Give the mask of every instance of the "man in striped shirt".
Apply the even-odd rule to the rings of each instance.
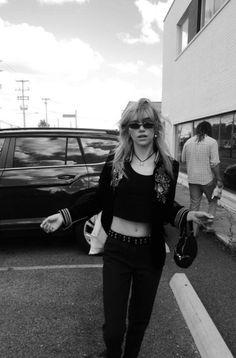
[[[196,135],[188,139],[184,145],[182,153],[182,161],[186,162],[190,196],[190,210],[199,210],[203,192],[206,196],[209,203],[208,212],[214,216],[216,211],[216,201],[211,197],[216,186],[221,189],[223,185],[220,174],[220,170],[219,163],[220,165],[218,146],[217,141],[211,137],[212,131],[210,123],[204,120],[203,122],[199,123],[196,129]],[[194,226],[194,234],[197,236],[199,228],[195,223]],[[207,232],[214,232],[214,229],[210,225],[206,229]]]

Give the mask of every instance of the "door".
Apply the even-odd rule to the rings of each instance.
[[[61,208],[70,206],[81,193],[88,188],[88,184],[87,169],[80,149],[79,142],[77,137],[56,136],[29,136],[12,138],[8,152],[6,167],[0,179],[0,224],[8,226],[33,225],[37,225],[41,222],[42,218],[47,216],[56,212]]]

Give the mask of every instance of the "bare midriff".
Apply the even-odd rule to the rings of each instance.
[[[150,236],[151,232],[151,227],[150,223],[136,222],[131,221],[118,217],[114,216],[112,221],[111,228],[112,230],[116,232],[127,236],[140,237]]]

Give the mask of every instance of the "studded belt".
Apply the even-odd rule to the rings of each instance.
[[[150,244],[152,239],[151,236],[139,237],[127,236],[116,232],[110,229],[108,235],[109,237],[120,241],[126,243],[133,245],[139,246],[142,245],[146,245]]]

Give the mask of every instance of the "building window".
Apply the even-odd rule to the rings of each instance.
[[[233,114],[229,114],[221,117],[220,137],[220,141],[219,146],[220,156],[224,162],[227,162],[227,164],[234,164],[231,160],[235,161],[236,157],[235,143],[234,134],[234,116]]]
[[[201,8],[201,0],[192,0],[190,4],[184,14],[180,20],[177,25],[178,26],[179,38],[179,47],[178,52],[182,52],[195,35],[199,32],[200,28]]]
[[[220,118],[218,115],[217,117],[213,117],[209,119],[205,120],[210,123],[212,127],[212,137],[217,140],[219,146],[220,140]],[[194,136],[196,133],[196,129],[198,124],[204,120],[197,120],[199,121],[194,121]]]
[[[189,20],[187,16],[183,21],[182,24],[179,25],[180,37],[180,43],[179,48],[181,53],[183,51],[186,46],[187,48],[188,42],[188,24]]]
[[[186,173],[186,164],[181,162],[181,157],[183,146],[187,139],[192,136],[196,134],[196,128],[198,124],[204,120],[208,121],[212,127],[212,137],[217,140],[219,148],[220,164],[220,168],[221,176],[223,179],[225,189],[236,192],[236,112],[199,120],[191,122],[178,124],[176,127],[176,157],[180,164],[180,171]]]
[[[181,156],[183,147],[185,142],[192,136],[193,136],[193,124],[192,122],[188,122],[190,123],[180,124],[177,127],[176,135],[177,139],[176,146],[177,159],[180,163],[180,167],[181,171],[186,172],[186,165],[185,163],[181,163]]]
[[[214,15],[222,6],[226,1],[227,0],[202,0],[201,23],[201,27],[202,27],[209,22],[209,21]]]
[[[178,49],[178,53],[182,52],[186,48],[188,44],[195,36],[205,24],[207,24],[214,15],[223,5],[227,0],[192,0],[187,9],[180,20],[177,25],[178,29],[178,40],[179,44]]]

